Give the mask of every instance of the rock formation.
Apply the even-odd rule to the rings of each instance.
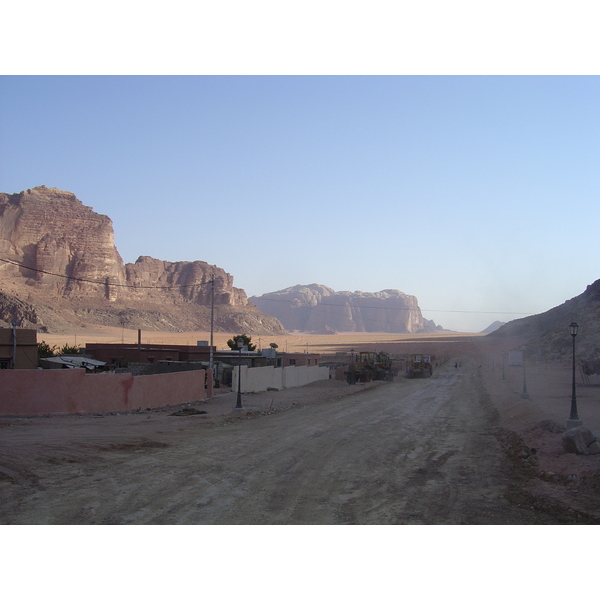
[[[169,331],[208,330],[210,326],[211,280],[215,281],[215,330],[270,334],[285,333],[282,325],[274,318],[263,314],[249,302],[244,291],[233,286],[233,277],[220,268],[201,261],[185,262],[168,262],[142,256],[133,264],[124,264],[114,244],[112,221],[106,216],[95,213],[69,192],[41,186],[12,195],[0,194],[0,318],[4,323],[16,322],[21,326],[33,326],[46,330],[87,323]]]
[[[369,332],[414,333],[435,330],[436,324],[423,318],[416,297],[391,289],[373,293],[341,291],[337,292],[327,286],[316,284],[298,285],[250,299],[260,310],[279,319],[287,330],[313,331],[317,332],[329,329],[340,332]]]
[[[572,358],[572,338],[569,332],[569,325],[573,320],[579,324],[579,332],[576,339],[577,353],[577,361],[592,372],[600,373],[600,279],[586,288],[583,293],[543,313],[511,321],[490,334],[491,337],[521,336],[526,339],[526,354],[537,360],[563,360]]]

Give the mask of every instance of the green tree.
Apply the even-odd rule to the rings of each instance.
[[[72,346],[68,344],[64,344],[59,350],[59,354],[64,355],[80,354],[80,348],[77,346]]]
[[[53,357],[57,348],[56,346],[51,346],[43,340],[38,343],[38,358],[46,358]]]
[[[231,339],[226,342],[230,349],[235,350],[239,350],[237,343],[238,338],[243,340],[243,345],[248,347],[248,351],[252,351],[256,350],[256,344],[251,344],[251,337],[244,334],[240,335],[236,335]]]

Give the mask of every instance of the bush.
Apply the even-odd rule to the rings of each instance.
[[[54,356],[57,349],[56,345],[51,347],[46,342],[42,340],[42,341],[38,343],[38,358],[48,358]]]
[[[72,346],[68,344],[63,345],[59,350],[59,354],[63,355],[67,355],[80,354],[80,348],[77,346]]]

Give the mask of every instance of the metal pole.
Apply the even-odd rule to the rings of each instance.
[[[12,339],[13,343],[12,360],[12,368],[16,370],[16,356],[17,342],[16,325],[17,325],[15,322],[11,323],[12,327]]]
[[[209,368],[213,371],[213,346],[214,324],[214,277],[211,281],[211,312],[210,335],[210,339],[209,362]]]
[[[576,387],[575,364],[575,335],[572,335],[573,344],[572,369],[572,389],[571,406],[571,410],[569,420],[580,420],[577,413],[576,394]]]
[[[236,409],[242,409],[241,392],[241,359],[242,347],[240,346],[239,350],[238,373],[238,383],[237,400]]]
[[[523,346],[522,362],[523,364],[523,391],[521,397],[523,399],[529,399],[529,395],[528,394],[526,385],[525,358],[525,346]]]

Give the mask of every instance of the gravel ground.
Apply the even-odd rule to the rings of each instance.
[[[243,395],[243,411],[235,411],[236,394],[219,390],[214,399],[187,406],[123,414],[0,419],[2,438],[0,445],[1,524],[526,524],[600,523],[598,477],[600,457],[567,455],[562,451],[560,418],[569,405],[561,385],[566,369],[538,370],[527,374],[531,400],[523,401],[519,392],[520,370],[500,372],[493,356],[470,358],[466,356],[441,366],[430,379],[349,385],[330,380],[295,389]],[[597,388],[581,388],[581,417],[591,425],[597,417]]]

